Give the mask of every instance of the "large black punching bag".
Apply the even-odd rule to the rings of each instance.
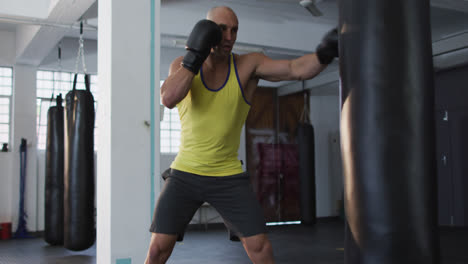
[[[56,100],[56,106],[51,106],[48,111],[46,147],[45,168],[45,211],[44,213],[45,219],[44,240],[51,245],[63,245],[64,223],[64,110],[62,104],[62,98],[60,93]]]
[[[343,0],[339,2],[340,16],[340,67],[342,106],[341,119],[341,134],[345,189],[345,204],[347,223],[345,238],[345,264],[428,264],[439,263],[439,252],[437,218],[436,166],[435,155],[434,95],[430,24],[429,1],[387,0]]]
[[[95,198],[94,155],[94,127],[95,119],[94,100],[90,90],[89,76],[85,74],[85,82],[86,90],[76,90],[77,74],[74,78],[73,90],[67,93],[66,97],[65,118],[65,190],[64,201],[65,205],[64,216],[64,247],[71,250],[83,250],[93,246],[95,239],[94,198]]]
[[[316,200],[315,177],[315,155],[314,132],[313,126],[308,122],[302,122],[298,124],[297,130],[297,134],[299,158],[299,170],[300,192],[300,201],[301,223],[307,225],[312,225],[316,223]]]

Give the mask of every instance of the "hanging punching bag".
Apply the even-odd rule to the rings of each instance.
[[[300,201],[301,223],[307,225],[312,225],[316,223],[316,201],[315,178],[315,155],[314,132],[313,126],[309,123],[303,122],[305,123],[299,123],[297,129],[297,134],[299,157],[299,170],[300,192]]]
[[[345,240],[345,264],[439,264],[439,253],[437,215],[436,163],[435,158],[434,93],[430,25],[429,1],[388,0],[349,0],[340,2],[340,69],[342,105],[341,124],[341,136],[344,171],[346,223]]]
[[[64,201],[65,205],[64,210],[64,247],[71,250],[84,250],[94,245],[95,237],[94,201],[95,195],[94,170],[94,127],[95,119],[94,100],[90,90],[89,76],[85,74],[85,82],[86,90],[76,90],[77,73],[75,74],[72,92],[68,92],[66,96],[65,119],[65,160]]]
[[[56,101],[56,106],[50,107],[48,113],[46,147],[45,168],[46,168],[45,177],[45,223],[44,238],[46,242],[52,245],[63,245],[64,222],[64,135],[64,112],[62,104],[62,97],[58,94]]]

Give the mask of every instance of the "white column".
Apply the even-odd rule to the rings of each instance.
[[[10,152],[0,152],[0,178],[1,182],[0,187],[0,222],[12,222],[13,205],[12,198],[12,180],[13,174],[12,167],[13,155],[17,155],[12,150],[13,140],[10,135],[10,141],[8,147]],[[5,66],[13,66],[14,62],[15,46],[15,32],[0,31],[0,65]],[[11,115],[11,128],[13,124],[13,115]],[[11,107],[9,111],[14,111]],[[15,209],[17,208],[17,204],[15,204]],[[11,105],[13,101],[11,98]],[[15,189],[18,186],[14,186]]]
[[[12,143],[10,147],[13,155],[12,174],[11,184],[12,188],[12,222],[13,220],[12,232],[16,231],[19,217],[19,200],[20,178],[20,154],[19,149],[22,137],[27,140],[27,160],[26,171],[24,207],[27,214],[27,227],[28,231],[37,231],[37,185],[36,140],[36,67],[23,65],[15,65],[14,70],[14,86],[12,103]]]
[[[97,124],[99,128],[97,162],[97,263],[104,264],[113,263],[143,263],[145,259],[150,237],[149,227],[151,222],[152,200],[152,182],[159,185],[159,174],[151,176],[152,162],[159,173],[159,132],[155,133],[157,140],[154,160],[151,159],[151,125],[155,126],[155,131],[159,131],[159,121],[151,124],[151,77],[153,76],[157,83],[154,99],[156,100],[155,116],[159,118],[159,48],[156,49],[154,72],[151,71],[151,23],[155,23],[150,17],[159,17],[159,0],[152,11],[152,1],[99,0],[98,44],[99,106]],[[155,30],[156,42],[159,42],[159,30]],[[154,190],[159,190],[159,186],[153,186]]]
[[[12,168],[11,164],[13,159],[11,158],[13,157],[11,152],[0,152],[0,165],[1,171],[0,178],[1,182],[0,187],[0,223],[8,222],[12,222],[12,218],[13,212],[12,210],[13,206],[12,199]]]

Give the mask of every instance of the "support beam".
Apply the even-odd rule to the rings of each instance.
[[[100,130],[97,141],[99,151],[97,165],[97,254],[96,263],[114,264],[119,263],[144,263],[150,239],[149,227],[151,223],[154,198],[159,195],[160,182],[159,147],[159,122],[157,118],[159,114],[159,15],[160,1],[99,0],[98,64],[100,97],[97,124]],[[152,138],[156,140],[152,149]],[[152,174],[153,165],[156,173]]]
[[[434,65],[434,69],[437,71],[461,66],[466,65],[468,64],[468,48],[457,50],[456,51],[448,53],[444,53],[436,56],[435,55],[433,59]]]
[[[30,25],[19,25],[17,29],[16,38],[16,62],[18,63],[37,66],[49,54],[51,50],[70,29],[53,27],[49,27],[45,25],[40,26]],[[91,7],[96,0],[82,0],[78,1],[74,0],[61,0],[59,1],[52,1],[49,9],[50,11],[45,19],[48,21],[52,21],[57,24],[67,24],[72,25]]]
[[[437,70],[446,69],[463,65],[466,65],[468,62],[468,32],[463,32],[456,35],[445,38],[441,40],[432,43],[434,68]]]
[[[455,0],[431,0],[430,2],[431,6],[447,9],[448,9],[461,12],[468,13],[468,5],[466,4],[466,0],[465,1]]]
[[[450,36],[446,38],[433,42],[432,46],[433,52],[433,56],[442,55],[440,54],[445,54],[463,49],[468,48],[468,30],[467,32],[463,32],[453,36]]]

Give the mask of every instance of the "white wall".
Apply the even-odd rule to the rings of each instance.
[[[12,167],[12,211],[13,230],[15,230],[18,222],[18,214],[20,174],[20,154],[19,149],[22,137],[27,140],[27,159],[25,193],[25,209],[28,216],[27,221],[27,227],[29,231],[37,231],[37,185],[36,162],[36,67],[21,65],[16,65],[14,69],[14,87],[12,111],[12,143],[10,148],[13,154]]]
[[[16,49],[15,48],[15,34],[14,32],[4,31],[0,31],[0,66],[12,66],[14,63]]]
[[[338,95],[312,95],[310,99],[310,104],[311,122],[314,127],[315,137],[316,192],[317,202],[317,217],[337,216],[339,207],[337,201],[341,199],[342,187],[342,180],[339,132],[339,120],[340,108]]]

